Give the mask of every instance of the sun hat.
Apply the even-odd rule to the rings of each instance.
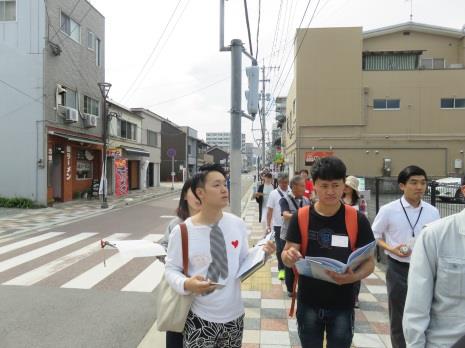
[[[359,181],[356,177],[352,176],[347,176],[345,181],[345,185],[346,185],[350,187],[358,193],[359,191],[358,186],[359,188]]]

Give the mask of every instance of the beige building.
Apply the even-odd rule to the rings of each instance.
[[[363,32],[361,27],[297,29],[295,44],[296,59],[294,78],[287,99],[286,118],[282,125],[282,140],[285,151],[285,160],[291,172],[311,165],[315,157],[333,154],[344,160],[350,174],[361,176],[396,176],[401,169],[411,163],[424,167],[430,176],[446,176],[464,174],[465,128],[465,31],[410,22]]]

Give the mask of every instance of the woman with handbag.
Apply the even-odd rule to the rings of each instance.
[[[255,198],[259,206],[259,222],[262,222],[262,218],[266,227],[266,221],[267,203],[269,195],[274,189],[273,183],[273,179],[272,174],[268,172],[263,175],[264,182],[258,186],[257,192],[255,194]]]
[[[164,236],[159,243],[167,249],[169,237],[174,228],[188,218],[198,213],[200,209],[200,203],[197,198],[193,194],[191,189],[192,179],[188,178],[185,182],[182,188],[178,205],[176,212],[177,217],[170,221],[166,229]],[[167,331],[166,334],[166,348],[183,348],[183,337],[182,333]]]
[[[248,238],[246,226],[242,219],[221,210],[228,205],[229,194],[223,169],[217,165],[208,165],[201,167],[200,172],[194,176],[191,189],[201,203],[200,212],[185,221],[187,231],[188,267],[184,267],[182,257],[179,251],[182,247],[181,226],[176,226],[170,237],[165,274],[166,280],[177,293],[188,296],[194,294],[192,304],[185,323],[183,334],[184,347],[189,348],[241,347],[243,330],[244,308],[241,297],[240,281],[237,277],[238,270],[248,253]],[[272,253],[274,249],[273,243],[269,242],[263,248],[268,253]],[[187,276],[182,272],[187,268]]]

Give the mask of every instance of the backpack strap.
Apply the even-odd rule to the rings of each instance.
[[[187,227],[185,223],[182,223],[178,225],[180,225],[181,233],[182,244],[183,264],[183,272],[186,277],[188,276],[188,234]]]
[[[297,212],[298,216],[298,222],[301,240],[300,247],[300,251],[303,256],[305,255],[308,245],[308,229],[310,221],[310,206],[305,206],[297,210],[299,211]],[[293,267],[294,276],[294,280],[292,288],[292,296],[291,307],[289,311],[289,316],[292,317],[294,316],[297,291],[297,287],[299,276],[297,269]]]
[[[349,205],[345,205],[345,221],[346,229],[348,234],[350,246],[350,247],[353,252],[356,248],[358,235],[358,217],[357,210],[353,207]]]

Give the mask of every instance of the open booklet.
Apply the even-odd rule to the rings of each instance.
[[[322,257],[306,257],[296,262],[295,266],[299,274],[305,276],[323,280],[328,282],[337,283],[325,272],[328,270],[343,274],[350,268],[354,270],[367,259],[373,255],[376,248],[376,241],[374,241],[362,247],[357,249],[351,253],[346,264],[334,259]]]
[[[239,269],[237,274],[237,278],[239,278],[243,281],[250,277],[254,273],[259,269],[264,266],[268,258],[266,254],[263,250],[263,245],[265,245],[267,241],[272,240],[274,234],[269,233],[252,248],[250,249],[247,257],[242,263]]]

